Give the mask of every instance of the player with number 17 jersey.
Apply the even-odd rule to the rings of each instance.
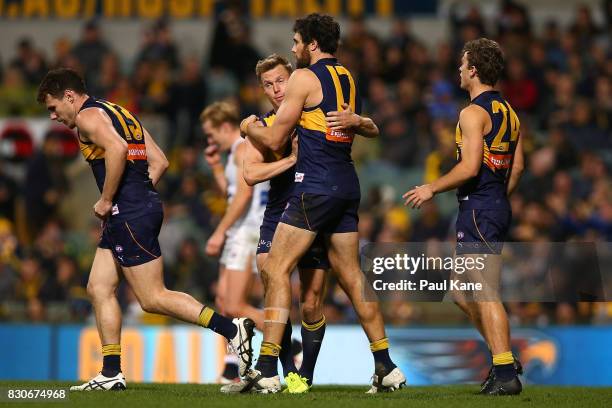
[[[308,67],[317,77],[320,82],[323,95],[322,102],[318,106],[304,108],[296,129],[298,135],[299,153],[296,165],[294,191],[285,212],[281,218],[281,222],[301,228],[326,233],[357,232],[358,212],[360,197],[360,185],[351,155],[352,144],[355,134],[353,130],[330,130],[326,124],[325,117],[328,112],[341,110],[342,105],[347,104],[355,114],[361,115],[361,103],[355,83],[349,71],[334,58],[323,58]]]

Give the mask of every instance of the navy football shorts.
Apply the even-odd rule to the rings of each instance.
[[[101,237],[98,247],[111,250],[115,258],[122,267],[131,267],[141,265],[156,259],[161,256],[161,252],[158,240],[158,236],[160,231],[163,219],[163,213],[156,212],[126,221],[114,220],[112,218],[104,223]]]
[[[456,222],[456,234],[457,238],[456,251],[457,254],[500,254],[503,248],[503,243],[507,236],[512,217],[511,211],[507,210],[472,209],[468,210],[460,210]]]
[[[327,255],[327,249],[322,235],[318,235],[311,246],[298,262],[298,267],[301,269],[322,269],[326,270],[330,268],[330,264]],[[260,228],[260,235],[256,253],[269,253],[275,231],[279,221],[277,217],[276,221],[270,219],[271,217],[264,216],[264,219]]]
[[[358,219],[359,199],[355,199],[351,200],[338,198],[331,196],[301,192],[291,196],[281,218],[280,222],[300,228],[319,233],[325,234],[354,232],[358,232]]]

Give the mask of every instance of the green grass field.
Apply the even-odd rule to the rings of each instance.
[[[68,401],[59,402],[23,403],[1,401],[0,405],[9,407],[60,406],[115,408],[126,406],[135,408],[154,407],[172,408],[177,407],[258,407],[273,408],[277,407],[306,408],[324,407],[343,408],[391,407],[520,407],[612,407],[612,388],[526,386],[523,394],[517,397],[485,397],[474,395],[478,386],[451,386],[409,387],[391,394],[365,395],[367,387],[315,386],[310,393],[301,395],[278,394],[274,395],[222,395],[217,385],[170,384],[128,384],[130,388],[123,392],[104,392],[70,393]],[[8,388],[32,389],[64,388],[71,384],[60,382],[12,382],[2,381],[0,387],[4,392]]]

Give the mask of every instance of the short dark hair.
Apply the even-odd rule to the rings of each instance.
[[[83,78],[74,70],[66,68],[58,68],[50,71],[46,74],[38,88],[37,100],[40,104],[44,103],[47,95],[48,94],[57,99],[61,99],[65,91],[68,89],[72,90],[78,94],[86,94],[87,90]]]
[[[340,25],[330,16],[313,13],[304,18],[297,19],[293,27],[293,31],[300,34],[302,41],[306,44],[316,40],[321,51],[325,53],[335,54],[339,45],[340,37]]]
[[[261,75],[266,72],[271,70],[278,66],[282,66],[286,69],[289,74],[291,74],[293,70],[291,63],[285,58],[277,54],[273,54],[263,59],[259,60],[256,66],[255,71],[258,80],[261,84]]]
[[[494,86],[500,78],[504,68],[504,55],[499,44],[492,40],[485,38],[481,38],[467,42],[463,47],[462,54],[467,53],[468,66],[475,66],[478,77],[482,84]]]

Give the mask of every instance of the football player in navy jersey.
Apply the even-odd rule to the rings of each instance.
[[[90,165],[101,194],[100,199],[93,205],[93,213],[102,220],[102,232],[89,277],[87,289],[92,301],[102,347],[103,365],[101,373],[82,385],[70,387],[72,391],[107,390],[122,390],[126,388],[126,381],[121,371],[120,356],[121,309],[115,294],[122,273],[130,285],[143,309],[148,312],[166,315],[211,329],[227,338],[231,347],[239,357],[241,376],[250,366],[252,357],[251,340],[254,333],[254,321],[243,318],[232,320],[220,315],[210,308],[203,305],[188,294],[169,290],[165,287],[163,277],[163,262],[158,238],[163,218],[162,202],[154,187],[168,167],[168,162],[163,152],[140,122],[131,112],[111,102],[89,96],[82,78],[76,71],[61,68],[48,73],[39,86],[37,100],[47,108],[50,118],[76,130],[82,154]]]
[[[326,121],[327,114],[340,111],[347,107],[359,116],[361,109],[361,102],[352,74],[334,58],[340,39],[340,27],[332,17],[315,13],[296,21],[294,26],[293,49],[298,68],[289,78],[284,97],[272,126],[263,127],[252,124],[246,128],[249,137],[281,156],[294,127],[298,137],[298,154],[294,175],[294,186],[273,238],[270,251],[262,269],[262,276],[266,290],[264,311],[265,331],[257,366],[247,374],[251,387],[260,392],[276,392],[281,388],[277,372],[277,360],[281,349],[280,345],[291,302],[290,273],[315,240],[318,234],[324,235],[330,264],[340,284],[351,300],[369,340],[375,363],[375,372],[370,392],[397,390],[405,383],[405,376],[389,357],[389,344],[378,302],[369,302],[364,295],[369,289],[365,284],[359,263],[357,230],[360,186],[351,156],[352,141],[357,132],[363,136],[374,137],[378,135],[378,128],[370,119],[359,117],[355,126],[343,128],[336,123],[330,124]]]
[[[481,393],[487,395],[508,395],[519,394],[522,388],[518,375],[522,370],[511,351],[509,326],[507,315],[498,293],[500,267],[499,256],[511,222],[511,209],[508,197],[517,186],[524,164],[520,123],[513,109],[494,88],[502,73],[504,65],[504,57],[498,42],[483,38],[466,43],[463,49],[460,70],[461,88],[469,92],[470,104],[460,112],[456,133],[457,154],[458,162],[452,170],[432,183],[418,186],[404,194],[405,204],[417,209],[436,194],[457,188],[459,210],[456,226],[457,241],[456,252],[457,256],[487,256],[486,270],[466,272],[467,279],[484,284],[483,293],[473,292],[473,301],[467,302],[464,297],[456,296],[455,301],[474,323],[487,343],[492,354],[493,366],[488,377],[482,384]]]

